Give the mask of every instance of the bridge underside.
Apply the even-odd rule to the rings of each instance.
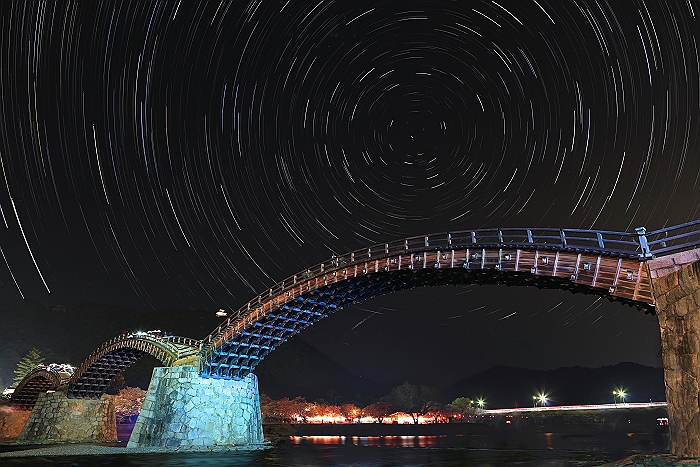
[[[110,383],[120,374],[147,353],[142,350],[131,348],[122,348],[103,355],[82,372],[79,377],[69,386],[67,393],[69,398],[99,399],[105,392]]]
[[[47,391],[59,389],[60,383],[55,377],[48,372],[41,372],[41,374],[33,375],[22,382],[16,389],[12,396],[12,405],[23,410],[31,410],[35,405],[40,394]]]
[[[199,341],[192,339],[175,336],[163,336],[141,332],[118,336],[104,344],[93,352],[80,366],[74,373],[67,386],[67,397],[75,398],[99,399],[105,392],[110,383],[120,374],[145,355],[150,354],[166,366],[171,366],[181,359],[194,356],[199,350]]]
[[[389,257],[332,271],[320,278],[311,279],[284,293],[261,302],[259,309],[240,320],[212,346],[201,370],[203,377],[238,379],[250,373],[268,353],[292,336],[344,306],[382,295],[423,286],[478,284],[499,284],[561,289],[598,295],[636,307],[645,312],[653,312],[650,286],[645,265],[636,259],[541,251],[512,251],[479,249],[477,253],[457,251],[463,259],[457,261],[455,252],[426,252],[419,256]]]

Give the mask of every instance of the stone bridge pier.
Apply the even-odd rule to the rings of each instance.
[[[229,445],[253,447],[264,443],[257,378],[253,373],[239,380],[229,380],[200,377],[195,366],[155,367],[142,409],[128,443],[128,447],[159,446],[206,446]]]
[[[114,396],[104,395],[99,399],[68,399],[64,391],[48,391],[40,394],[17,440],[28,444],[117,442]]]
[[[671,454],[686,457],[700,457],[700,248],[652,260],[648,264],[660,327],[666,396],[668,404],[671,447]]]

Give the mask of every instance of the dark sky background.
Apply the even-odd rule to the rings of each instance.
[[[658,228],[700,218],[698,141],[700,117],[700,1],[504,1],[267,0],[208,2],[207,1],[4,1],[0,7],[0,210],[0,297],[59,304],[93,300],[147,311],[171,306],[235,310],[259,291],[331,255],[406,236],[479,227]],[[546,369],[566,365],[600,366],[626,360],[660,366],[658,326],[654,317],[595,297],[555,291],[473,286],[417,290],[348,307],[300,336],[353,371],[372,377],[446,382],[500,364]]]

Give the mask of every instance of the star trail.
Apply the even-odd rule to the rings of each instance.
[[[82,301],[106,302],[146,310],[175,306],[234,310],[264,288],[332,255],[405,236],[481,227],[559,227],[630,230],[641,225],[653,229],[700,218],[698,136],[700,117],[700,3],[692,0],[568,1],[537,0],[499,1],[268,0],[205,2],[127,1],[3,1],[0,34],[0,215],[0,289],[3,299],[28,299],[51,304]],[[549,292],[523,310],[513,308],[521,295],[514,290],[489,302],[485,299],[498,288],[477,288],[451,298],[454,303],[438,321],[455,325],[473,312],[494,326],[518,326],[556,314],[558,326],[579,326],[617,334],[629,326],[642,326],[653,340],[653,318],[592,299]],[[349,338],[385,318],[400,319],[407,305],[365,302],[337,324]],[[461,300],[473,294],[481,297],[465,305]]]

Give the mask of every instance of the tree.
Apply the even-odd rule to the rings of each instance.
[[[470,414],[474,412],[474,407],[472,406],[473,402],[471,399],[464,397],[459,397],[453,401],[451,405],[452,405],[460,409],[464,414]]]
[[[439,403],[435,402],[439,397],[439,393],[436,389],[425,386],[412,384],[408,382],[405,382],[399,386],[394,387],[388,395],[384,399],[398,409],[410,415],[414,423],[417,424],[420,416],[426,414]]]
[[[362,415],[374,418],[378,423],[383,423],[384,418],[385,418],[392,413],[392,405],[388,402],[376,402],[362,409]]]
[[[465,410],[453,404],[448,404],[441,409],[441,415],[450,423],[454,420],[459,419],[459,420],[463,419],[465,415],[475,412],[475,408],[469,408]]]
[[[440,404],[434,401],[430,401],[423,405],[422,411],[422,415],[432,419],[432,423],[439,423],[443,418],[447,418],[444,413],[444,407]]]
[[[139,414],[147,392],[140,388],[125,387],[115,396],[115,412],[117,420],[121,422],[134,416]]]
[[[309,414],[306,409],[308,404],[304,398],[298,396],[294,399],[284,398],[276,401],[276,409],[275,411],[277,415],[283,422],[294,423],[300,418],[303,423],[307,423],[307,418]]]
[[[13,386],[15,386],[21,382],[27,374],[43,363],[45,359],[41,357],[41,353],[37,348],[32,348],[17,364],[15,371],[14,369],[15,377],[13,381]]]
[[[260,396],[260,401],[261,415],[264,422],[275,421],[279,420],[279,416],[276,409],[276,402],[267,395],[263,393]]]
[[[342,416],[345,418],[346,422],[355,423],[360,416],[361,412],[359,408],[354,404],[350,403],[346,403],[340,407]]]

